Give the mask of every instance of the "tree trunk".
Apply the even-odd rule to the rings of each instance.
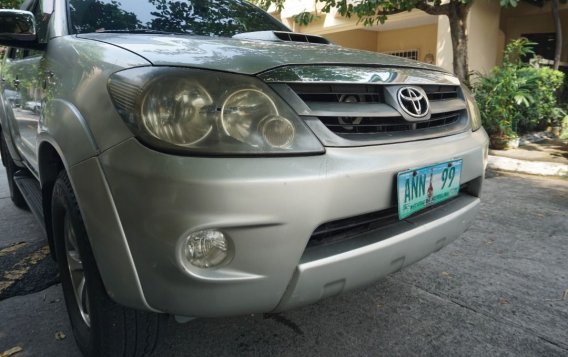
[[[559,69],[562,51],[562,41],[563,43],[562,35],[562,31],[560,18],[559,13],[559,0],[552,0],[552,14],[554,19],[556,32],[556,43],[554,59],[554,69],[557,70]]]
[[[467,17],[470,9],[470,5],[463,4],[458,0],[451,0],[449,4],[448,13],[447,15],[449,19],[451,34],[453,53],[453,66],[455,75],[465,84],[469,85],[468,49],[467,26]]]

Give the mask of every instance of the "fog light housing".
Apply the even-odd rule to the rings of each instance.
[[[225,235],[221,232],[217,230],[202,230],[196,232],[190,233],[187,237],[182,247],[182,255],[184,260],[192,266],[200,268],[210,268],[218,266],[224,263],[227,259],[229,254],[228,241]]]

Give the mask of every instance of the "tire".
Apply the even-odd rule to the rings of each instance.
[[[28,207],[26,202],[20,190],[16,184],[14,180],[14,174],[18,171],[18,167],[15,164],[9,153],[5,140],[3,136],[0,131],[0,154],[1,154],[3,163],[6,169],[7,178],[9,189],[11,199],[15,206],[22,209],[27,209]]]
[[[61,172],[54,185],[52,199],[52,224],[57,258],[65,301],[76,343],[85,356],[103,356],[107,357],[122,356],[132,357],[137,356],[148,356],[156,349],[165,333],[167,321],[167,315],[141,311],[122,306],[111,300],[105,289],[92,252],[85,227],[68,177],[65,172]],[[112,247],[108,251],[112,255]]]

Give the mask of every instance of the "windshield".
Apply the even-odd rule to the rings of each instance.
[[[270,30],[289,31],[285,26],[268,14],[245,1],[239,0],[186,0],[182,1],[162,0],[70,0],[70,16],[72,27],[75,33],[101,32],[155,32],[178,33],[212,36],[225,36],[229,37],[239,33]]]

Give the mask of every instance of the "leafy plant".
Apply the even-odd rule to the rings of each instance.
[[[560,137],[560,139],[564,140],[568,140],[568,115],[565,115],[562,121],[562,127]]]
[[[22,1],[23,0],[0,0],[0,8],[7,9],[19,9],[21,5]]]
[[[521,116],[518,125],[518,130],[522,133],[536,129],[541,130],[550,125],[557,125],[566,114],[557,104],[557,100],[556,91],[561,88],[565,76],[562,72],[545,67],[544,68],[526,67],[519,69],[520,75],[529,78],[529,89],[531,92],[532,100],[529,106],[521,109]]]
[[[488,76],[477,74],[477,81],[473,87],[474,92],[481,114],[483,124],[495,145],[499,142],[507,141],[529,130],[540,129],[546,125],[559,120],[567,114],[557,106],[556,97],[556,91],[563,83],[564,73],[548,68],[537,68],[522,62],[522,58],[534,53],[532,48],[535,44],[524,38],[510,41],[504,52],[504,58],[502,66],[494,68]]]

